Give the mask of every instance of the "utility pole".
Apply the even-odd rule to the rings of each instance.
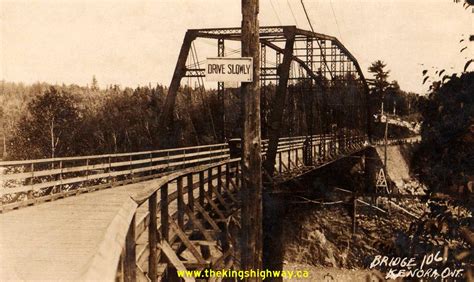
[[[383,99],[384,95],[382,96],[381,111],[381,116],[380,116],[382,123],[383,121],[384,123],[383,118],[385,118],[385,122],[384,139],[384,161],[383,163],[384,167],[384,171],[386,174],[387,152],[388,134],[388,113],[386,116],[384,113],[384,104]]]
[[[259,0],[242,0],[242,57],[253,57],[253,82],[242,82],[241,87],[242,111],[243,119],[242,142],[242,186],[241,190],[242,194],[241,224],[242,230],[241,261],[241,269],[246,270],[252,269],[256,271],[262,269],[262,251],[263,247],[262,236],[262,180],[261,169],[262,165],[261,152],[260,98],[259,79],[260,73],[259,64],[259,25],[258,21],[259,5]],[[247,281],[259,281],[259,278],[252,278]]]

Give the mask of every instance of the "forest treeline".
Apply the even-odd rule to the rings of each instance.
[[[240,137],[240,102],[239,89],[232,88],[226,89],[224,106],[218,99],[216,90],[185,86],[180,88],[175,108],[172,127],[168,131],[168,138],[162,138],[163,126],[159,119],[168,89],[161,85],[150,85],[133,88],[112,85],[105,88],[99,88],[95,76],[89,86],[67,85],[52,85],[45,83],[37,83],[30,85],[0,81],[0,139],[2,148],[0,155],[4,160],[42,158],[125,152],[182,146],[189,146],[223,142],[223,125],[221,113],[225,111],[225,139]],[[345,128],[364,131],[367,118],[362,104],[366,103],[362,85],[353,77],[349,76],[330,83],[324,80],[320,82],[321,87],[315,87],[305,82],[289,85],[281,131],[282,136],[304,135],[310,133],[329,132],[335,128]],[[390,93],[384,96],[387,109],[396,107],[398,115],[408,115],[412,113],[416,95],[404,92],[397,86],[389,89]],[[276,88],[274,84],[268,83],[262,90],[262,136],[266,138],[273,98]],[[307,91],[314,93],[313,99],[308,100]],[[313,120],[308,119],[310,111]]]
[[[92,86],[64,85],[51,85],[44,83],[29,85],[1,82],[0,95],[0,136],[5,140],[3,149],[8,159],[23,159],[124,152],[152,149],[161,147],[157,134],[160,124],[158,119],[167,91],[166,87],[160,85],[131,88],[123,88],[117,85],[110,86],[101,90],[94,79]],[[185,124],[192,111],[204,113],[206,106],[195,101],[179,101],[177,106],[177,124]],[[207,143],[212,142],[211,137],[206,134],[207,129],[196,125],[193,130],[200,136],[199,142]],[[195,144],[196,140],[185,138],[187,128],[182,127],[180,144],[187,145]],[[212,93],[203,92],[204,105],[212,103]],[[198,92],[191,89],[184,88],[179,91]],[[202,120],[194,120],[198,124],[207,124]],[[200,119],[199,114],[194,119]]]

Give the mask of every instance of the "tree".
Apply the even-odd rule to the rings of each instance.
[[[430,188],[432,192],[437,192],[456,195],[465,200],[473,197],[474,170],[474,116],[474,72],[464,74],[460,77],[454,77],[448,82],[442,85],[430,94],[429,98],[422,107],[423,122],[422,131],[422,142],[418,160],[422,179]]]
[[[98,83],[98,82],[95,75],[93,75],[92,80],[91,86],[91,90],[95,91],[99,90]]]
[[[421,219],[412,224],[412,250],[416,253],[427,253],[440,250],[449,250],[445,267],[457,268],[466,267],[464,273],[472,278],[472,268],[474,261],[472,254],[472,249],[474,245],[474,231],[472,227],[472,217],[474,197],[474,97],[474,72],[463,74],[459,77],[454,76],[445,84],[440,83],[438,88],[433,91],[422,107],[423,122],[422,129],[422,141],[414,159],[415,172],[428,187],[429,197],[427,202],[429,209]]]
[[[388,78],[390,71],[386,71],[385,69],[386,65],[383,61],[379,60],[373,62],[369,68],[369,72],[373,74],[374,78],[375,78],[374,89],[377,94],[383,94],[389,86]]]
[[[80,114],[73,97],[65,91],[52,86],[43,94],[38,95],[28,103],[26,112],[19,121],[13,140],[14,144],[15,156],[21,158],[39,158],[71,155],[75,153],[74,147],[77,142],[74,137],[79,127],[80,118]]]
[[[368,71],[373,74],[374,78],[374,83],[372,89],[372,101],[376,105],[381,105],[384,99],[386,91],[390,85],[388,81],[389,71],[385,70],[386,65],[382,60],[378,60],[373,62],[369,68]]]

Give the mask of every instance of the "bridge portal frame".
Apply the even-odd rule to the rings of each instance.
[[[366,108],[366,131],[370,139],[371,132],[370,125],[370,108],[368,104],[368,98],[369,90],[365,77],[357,60],[349,51],[336,37],[297,28],[296,26],[263,26],[259,30],[261,54],[267,55],[266,48],[272,49],[276,54],[276,67],[269,67],[262,60],[260,68],[261,87],[268,81],[274,81],[277,86],[276,94],[272,104],[273,108],[269,123],[269,128],[262,128],[268,135],[270,141],[268,154],[264,165],[270,172],[275,162],[276,152],[286,96],[286,90],[289,80],[310,80],[312,85],[321,85],[321,76],[331,81],[338,77],[343,77],[350,74],[362,82],[364,89],[364,96]],[[205,69],[195,66],[189,69],[186,64],[193,43],[197,38],[212,39],[217,40],[218,57],[225,56],[225,41],[242,41],[241,27],[234,28],[219,28],[191,29],[186,32],[181,48],[160,119],[163,125],[162,129],[170,133],[173,117],[174,107],[181,81],[185,77],[201,78],[205,77]],[[220,116],[221,132],[221,138],[225,141],[224,83],[218,82],[218,99],[221,104]],[[300,72],[297,77],[290,77],[290,68],[292,63],[296,63],[304,72]],[[305,47],[299,48],[295,46],[297,42],[304,42]],[[167,133],[160,132],[163,137]]]

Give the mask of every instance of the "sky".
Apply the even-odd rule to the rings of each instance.
[[[169,85],[183,38],[187,28],[238,27],[241,23],[240,0],[56,0],[44,0],[16,1],[0,0],[0,80],[29,83],[40,82],[87,85],[95,74],[101,88],[111,84],[133,87],[159,83]],[[383,60],[390,71],[390,80],[397,80],[403,90],[424,94],[428,87],[422,85],[422,70],[427,68],[432,75],[436,69],[446,69],[446,73],[460,73],[468,58],[474,58],[474,44],[467,39],[470,34],[474,34],[474,11],[463,9],[461,4],[448,0],[304,0],[315,31],[337,37],[358,60],[366,76],[371,77],[367,70],[372,61]],[[259,25],[296,25],[300,28],[310,30],[299,0],[260,0]],[[459,52],[466,45],[466,50]]]

